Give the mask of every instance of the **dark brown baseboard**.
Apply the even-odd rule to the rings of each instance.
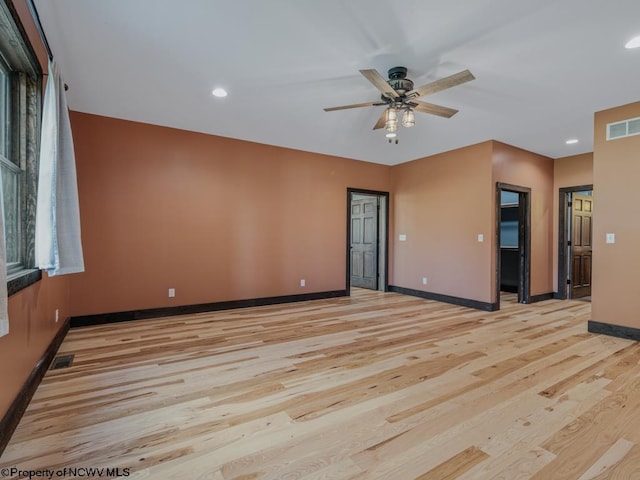
[[[638,341],[640,341],[640,329],[629,327],[599,322],[590,320],[588,323],[588,331],[592,333],[602,334],[615,337],[628,339]]]
[[[422,298],[466,307],[486,311],[494,311],[498,310],[498,304],[467,299],[451,296],[429,292],[390,285],[389,287],[389,291]]]
[[[70,327],[72,328],[97,325],[171,316],[186,315],[241,308],[282,304],[286,303],[342,297],[347,295],[346,290],[319,292],[303,294],[230,301],[149,309],[81,316],[71,318]]]
[[[529,303],[535,303],[548,300],[553,299],[555,298],[555,294],[554,292],[550,292],[548,293],[535,295],[531,295],[529,299]]]
[[[9,442],[13,433],[17,427],[35,392],[42,380],[48,368],[55,356],[70,327],[70,322],[68,318],[63,324],[40,359],[35,366],[18,394],[3,417],[0,421],[0,457]]]

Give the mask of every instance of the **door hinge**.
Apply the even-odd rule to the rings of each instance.
[[[571,284],[571,280],[569,279],[567,279],[567,285],[570,285]]]
[[[572,246],[572,242],[570,241],[568,241],[567,244],[568,246]]]
[[[572,203],[570,200],[568,203],[568,207],[572,207]]]

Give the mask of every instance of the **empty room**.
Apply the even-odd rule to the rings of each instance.
[[[629,0],[462,0],[455,2],[372,0],[274,1],[166,0],[1,0],[0,5],[0,223],[0,473],[3,478],[383,479],[536,480],[639,479],[640,475],[640,292],[633,279],[640,268],[640,219],[631,200],[640,185],[640,2]]]

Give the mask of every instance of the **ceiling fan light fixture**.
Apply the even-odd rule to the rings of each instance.
[[[393,107],[388,107],[386,110],[386,114],[385,118],[386,122],[397,122],[398,118],[398,114],[396,109]]]
[[[391,68],[388,72],[389,79],[387,80],[374,69],[364,69],[359,71],[379,92],[381,96],[378,101],[324,108],[325,111],[331,111],[365,107],[385,105],[385,109],[382,113],[373,127],[374,130],[385,128],[387,134],[394,133],[398,131],[398,123],[407,128],[415,126],[415,111],[436,115],[447,118],[456,114],[458,110],[415,100],[418,98],[447,89],[476,79],[468,69],[431,82],[416,88],[411,80],[406,77],[408,68],[399,66]],[[398,118],[402,112],[402,121]],[[393,137],[387,136],[390,142]],[[394,143],[398,143],[396,137]]]
[[[397,120],[393,121],[389,121],[389,119],[385,124],[385,128],[387,132],[391,133],[392,132],[396,132],[398,128],[398,124]]]
[[[413,127],[415,124],[415,115],[412,109],[408,108],[404,111],[402,119],[402,126],[408,128]]]

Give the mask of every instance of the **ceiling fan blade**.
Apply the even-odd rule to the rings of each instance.
[[[411,104],[414,110],[423,113],[431,114],[447,118],[449,118],[458,113],[458,110],[425,102],[413,100]]]
[[[468,69],[463,71],[441,79],[435,81],[412,90],[406,94],[407,98],[412,99],[417,98],[459,85],[475,79],[475,78]]]
[[[376,124],[374,125],[373,130],[376,130],[384,127],[386,123],[386,108],[382,113]]]
[[[368,69],[364,70],[360,70],[360,73],[372,83],[380,92],[388,97],[393,98],[399,97],[399,95],[375,69]]]
[[[349,109],[356,108],[364,107],[373,106],[385,105],[387,103],[381,102],[365,102],[367,103],[363,103],[347,105],[334,107],[324,108],[323,110],[327,112],[339,110]]]

